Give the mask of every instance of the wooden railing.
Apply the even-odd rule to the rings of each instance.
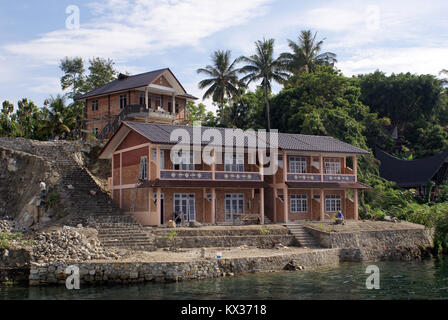
[[[260,173],[256,172],[224,172],[200,171],[176,170],[160,170],[160,179],[165,180],[208,180],[231,181],[262,181],[262,177]]]
[[[357,177],[353,174],[327,174],[303,173],[287,173],[287,181],[294,182],[355,182]]]

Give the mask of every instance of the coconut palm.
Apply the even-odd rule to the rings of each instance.
[[[236,66],[240,60],[240,58],[236,59],[231,63],[231,50],[222,51],[220,50],[215,52],[211,57],[212,61],[212,65],[208,65],[204,68],[197,69],[197,73],[206,75],[210,77],[199,82],[199,88],[202,90],[207,89],[202,99],[206,99],[211,97],[214,102],[218,103],[222,115],[226,99],[231,100],[238,96],[241,83],[238,78],[239,70]]]
[[[317,32],[313,36],[310,30],[302,31],[298,38],[298,43],[288,39],[288,44],[293,53],[283,53],[280,57],[285,67],[296,76],[300,75],[302,73],[306,73],[313,72],[317,65],[321,65],[325,64],[334,66],[337,61],[336,54],[330,52],[320,53],[323,43],[325,39],[318,41],[316,40]]]
[[[42,112],[45,118],[41,121],[41,125],[39,129],[39,135],[47,137],[53,137],[62,134],[63,132],[70,133],[70,128],[75,122],[75,116],[68,107],[65,106],[65,100],[62,96],[58,95],[58,96],[49,98],[51,99],[45,102],[45,106]]]
[[[256,50],[256,54],[249,57],[241,57],[242,62],[247,64],[241,68],[241,73],[246,74],[241,80],[248,84],[256,81],[261,80],[261,85],[264,91],[266,107],[267,121],[267,128],[269,132],[271,128],[270,123],[270,114],[269,95],[272,90],[271,83],[273,81],[280,83],[286,81],[288,74],[285,70],[280,59],[274,59],[274,39],[268,39],[270,40],[263,39],[263,41],[259,40],[255,42]]]

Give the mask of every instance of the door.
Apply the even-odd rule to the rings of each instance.
[[[225,217],[226,221],[240,220],[239,219],[241,214],[244,214],[244,194],[226,194],[225,199]]]
[[[182,212],[184,217],[184,221],[196,221],[195,210],[195,195],[193,194],[175,194],[174,197],[174,211],[177,212]]]

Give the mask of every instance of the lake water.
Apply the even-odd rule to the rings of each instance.
[[[365,273],[368,264],[345,263],[334,269],[311,271],[286,272],[262,274],[253,274],[236,277],[174,283],[149,283],[136,285],[120,286],[81,287],[81,290],[70,291],[63,287],[44,287],[0,286],[0,299],[149,299],[153,300],[170,299],[220,299],[231,300],[280,299],[284,300],[333,299],[448,299],[448,258],[437,260],[429,260],[421,262],[385,262],[371,263],[378,266],[380,271],[380,290],[366,290],[366,280],[369,275]]]

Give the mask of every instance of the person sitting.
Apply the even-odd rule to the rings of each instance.
[[[340,210],[339,210],[336,217],[335,223],[337,224],[341,224],[345,225],[345,220],[344,216]]]

